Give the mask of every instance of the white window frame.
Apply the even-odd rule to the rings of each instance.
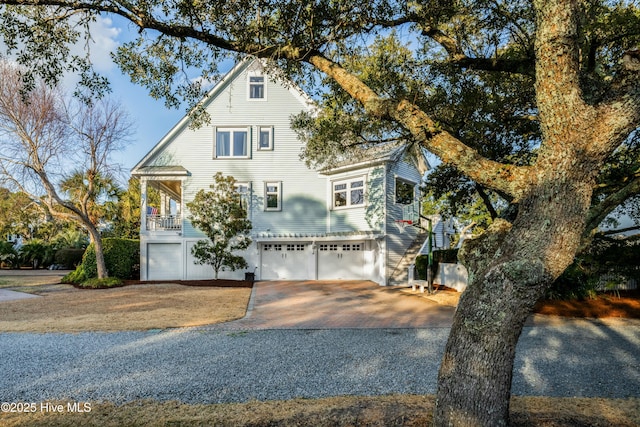
[[[257,150],[262,151],[272,151],[274,144],[274,126],[259,126],[257,133]],[[268,137],[268,143],[266,147],[262,147],[262,135],[267,133]]]
[[[400,177],[396,175],[394,182],[394,200],[395,204],[400,205],[406,206],[411,204],[416,201],[416,189],[417,183],[405,178]],[[413,188],[412,195],[412,199],[410,203],[406,203],[398,202],[398,183],[399,181],[405,184],[411,185]]]
[[[225,127],[221,126],[214,128],[214,159],[243,159],[250,158],[251,148],[251,127]],[[230,155],[218,155],[218,135],[222,132],[229,132],[230,136],[229,140],[230,146]],[[246,133],[245,148],[245,154],[241,155],[234,155],[233,151],[234,133]]]
[[[264,183],[264,211],[282,211],[282,181],[268,181]],[[276,207],[268,207],[269,200],[269,196],[276,195]],[[269,190],[269,187],[275,187],[275,191],[273,190]]]
[[[332,209],[336,210],[360,207],[365,207],[366,183],[365,176],[360,176],[347,179],[337,180],[331,182],[331,203]],[[356,191],[362,189],[362,202],[354,204],[352,202],[352,191]],[[344,192],[346,197],[346,204],[339,206],[336,205],[336,194]],[[336,190],[337,185],[345,185],[345,189]],[[352,184],[361,182],[361,187],[354,187]]]
[[[247,77],[247,99],[250,101],[267,101],[267,79],[265,74],[257,71],[248,72]],[[252,97],[252,86],[260,86],[260,82],[251,80],[255,78],[261,78],[262,80],[261,84],[262,90],[262,97]]]

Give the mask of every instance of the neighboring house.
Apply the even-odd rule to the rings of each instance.
[[[242,254],[250,265],[248,271],[220,272],[220,278],[243,279],[245,272],[254,272],[257,280],[299,280],[368,279],[385,286],[418,234],[416,226],[400,232],[395,220],[402,220],[407,207],[416,206],[420,194],[419,187],[422,177],[413,161],[407,156],[403,145],[397,145],[368,154],[360,159],[328,170],[310,170],[300,158],[302,143],[290,126],[290,116],[314,108],[312,101],[294,85],[275,82],[265,73],[259,60],[241,62],[212,89],[203,102],[212,122],[195,130],[189,128],[190,118],[184,118],[133,168],[132,175],[140,179],[142,195],[141,250],[141,280],[174,279],[195,280],[213,278],[211,266],[195,264],[190,248],[205,235],[191,225],[186,205],[200,189],[209,189],[217,172],[234,176],[253,225],[251,247]],[[146,194],[150,186],[161,193],[161,206],[148,206]]]

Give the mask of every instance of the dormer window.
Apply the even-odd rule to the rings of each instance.
[[[251,73],[249,75],[248,86],[249,100],[266,100],[266,95],[265,78],[263,74]]]

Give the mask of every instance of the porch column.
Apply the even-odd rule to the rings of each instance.
[[[146,223],[147,217],[147,180],[145,177],[141,177],[140,180],[141,203],[140,222],[140,232],[142,233],[147,231]]]
[[[165,216],[170,212],[169,206],[170,200],[166,193],[162,192],[160,194],[161,198],[160,205],[160,215],[164,217]]]

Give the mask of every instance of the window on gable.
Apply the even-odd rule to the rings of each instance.
[[[248,157],[249,149],[249,133],[247,128],[216,128],[216,158],[244,158]]]
[[[265,211],[278,211],[282,210],[282,187],[281,182],[265,182]]]
[[[266,99],[265,83],[265,79],[264,75],[254,74],[250,74],[249,77],[249,88],[248,88],[250,100],[262,100]]]
[[[258,134],[258,150],[273,150],[273,127],[269,126],[265,127],[260,127]]]
[[[395,203],[400,204],[408,205],[413,203],[415,198],[415,184],[411,182],[399,178],[395,178]]]
[[[353,179],[341,181],[332,182],[333,206],[335,208],[352,207],[364,205],[364,196],[365,188],[364,179],[362,177]]]

